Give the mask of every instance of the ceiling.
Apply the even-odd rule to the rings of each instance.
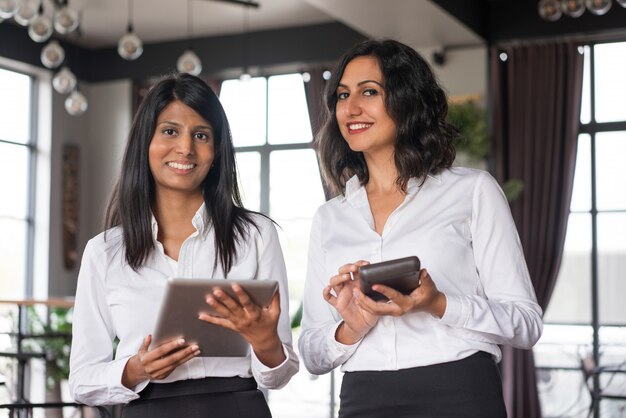
[[[591,34],[611,31],[623,33],[626,27],[626,10],[615,4],[606,16],[597,17],[587,13],[577,19],[563,17],[558,22],[544,22],[537,14],[537,0],[254,0],[260,4],[259,8],[246,7],[222,0],[69,0],[70,7],[81,13],[81,36],[71,35],[65,40],[86,48],[95,49],[115,46],[127,27],[129,1],[133,3],[133,20],[135,31],[145,44],[170,41],[238,34],[243,33],[247,18],[249,32],[298,27],[334,22],[342,24],[367,37],[389,37],[401,40],[417,48],[421,47],[491,43],[505,39],[522,39],[530,37],[547,37],[568,34]],[[52,15],[54,0],[42,0],[48,15]],[[188,7],[191,8],[191,25],[188,25]]]
[[[350,27],[368,37],[391,37],[402,40],[416,47],[447,44],[477,43],[482,41],[478,36],[441,8],[428,0],[258,0],[259,8],[246,7],[222,1],[208,0],[133,0],[133,23],[135,31],[145,44],[185,39],[191,34],[193,38],[235,34],[244,32],[244,21],[246,12],[249,32],[334,22],[339,22]],[[69,6],[81,13],[81,36],[72,35],[66,40],[88,48],[101,48],[114,46],[126,30],[128,19],[128,0],[70,0]],[[43,0],[46,14],[52,14],[52,0]],[[191,6],[192,16],[190,28],[188,22],[187,5]],[[418,25],[415,16],[420,16]]]
[[[126,33],[129,0],[69,0],[69,5],[81,14],[81,35],[72,34],[65,38],[55,34],[66,50],[66,62],[81,79],[94,82],[124,78],[140,79],[172,71],[181,52],[190,46],[199,54],[205,73],[222,76],[227,72],[240,72],[243,60],[248,61],[252,74],[286,71],[298,71],[310,65],[325,65],[333,62],[346,49],[365,38],[395,38],[417,49],[438,48],[444,51],[459,47],[497,44],[522,40],[573,37],[586,40],[626,39],[626,9],[616,3],[605,16],[596,16],[587,12],[577,19],[562,17],[558,22],[547,22],[538,17],[536,0],[256,0],[261,7],[252,8],[230,3],[225,0],[133,0],[133,20],[135,32],[144,41],[144,51],[140,59],[129,61],[118,58],[116,43]],[[44,45],[33,42],[24,28],[12,22],[2,22],[0,26],[0,56],[41,67],[40,53]],[[62,0],[43,0],[46,14],[52,14],[53,4]],[[192,25],[188,25],[188,5],[191,5]],[[193,37],[193,46],[187,42],[188,37]],[[246,19],[248,31],[244,31]]]

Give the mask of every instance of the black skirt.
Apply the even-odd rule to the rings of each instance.
[[[478,352],[465,359],[452,362],[395,371],[370,371],[348,372],[344,374],[341,388],[339,418],[452,418],[465,417],[478,418],[506,418],[506,411],[503,399],[500,373],[490,354],[483,352]]]
[[[122,418],[169,418],[174,417],[197,418],[271,418],[271,413],[263,394],[257,388],[255,378],[241,378],[237,377],[227,378],[210,377],[202,379],[193,379],[161,384],[149,384],[140,394],[140,398],[129,403],[123,407]]]

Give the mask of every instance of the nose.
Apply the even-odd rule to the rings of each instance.
[[[194,148],[194,143],[190,133],[187,132],[181,135],[180,135],[176,143],[176,152],[182,155],[189,155],[193,154]]]
[[[359,115],[362,113],[361,103],[358,96],[352,95],[344,100],[344,105],[345,113],[350,116]]]

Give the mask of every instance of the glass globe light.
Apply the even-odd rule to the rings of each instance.
[[[142,55],[143,51],[143,43],[137,35],[131,31],[128,31],[119,41],[117,50],[119,55],[123,58],[130,61],[134,60],[138,58]]]
[[[592,13],[596,15],[603,15],[608,12],[612,5],[612,0],[585,0],[585,4],[588,10]]]
[[[55,68],[62,64],[64,60],[65,56],[64,50],[59,43],[55,39],[46,45],[42,50],[41,56],[41,60],[44,66],[48,68]]]
[[[61,34],[68,34],[74,31],[78,26],[79,22],[78,13],[70,8],[66,5],[60,9],[55,12],[54,17],[54,27],[57,32]]]
[[[76,77],[68,67],[63,67],[54,77],[52,81],[53,86],[56,91],[61,94],[67,94],[71,92],[75,87],[77,83]]]
[[[196,76],[200,74],[202,70],[202,64],[199,57],[190,49],[189,49],[180,56],[177,61],[177,68],[179,72],[184,73],[188,73]]]
[[[584,13],[585,9],[584,0],[561,0],[561,8],[563,13],[568,16],[574,18],[580,17]]]
[[[66,110],[69,114],[73,116],[77,116],[81,115],[86,111],[88,107],[88,103],[86,97],[81,93],[77,90],[74,90],[67,98],[65,101],[65,106]]]
[[[559,19],[562,14],[561,7],[558,0],[541,0],[538,5],[538,10],[539,14],[544,20],[551,21],[555,21]]]
[[[29,35],[33,41],[41,43],[49,39],[53,32],[51,20],[45,15],[39,14],[31,23],[28,30]]]
[[[616,0],[617,3],[621,6],[625,8],[626,8],[626,0]]]
[[[38,11],[40,2],[36,0],[21,0],[18,5],[18,7],[13,17],[15,22],[23,26],[28,26],[38,15]]]
[[[310,82],[311,78],[311,74],[308,72],[304,72],[300,75],[302,75],[303,82],[306,83]]]
[[[5,19],[9,19],[13,17],[18,7],[18,0],[0,0],[0,19],[4,20]]]

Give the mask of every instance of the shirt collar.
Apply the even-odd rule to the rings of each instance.
[[[345,191],[345,197],[347,201],[352,201],[358,196],[365,192],[365,188],[361,183],[357,175],[355,175],[346,182]],[[410,178],[407,184],[407,196],[415,193],[421,188],[422,184],[422,180],[414,177]],[[433,181],[437,184],[441,184],[442,182],[441,176],[438,172],[437,174],[427,174],[427,181]]]

